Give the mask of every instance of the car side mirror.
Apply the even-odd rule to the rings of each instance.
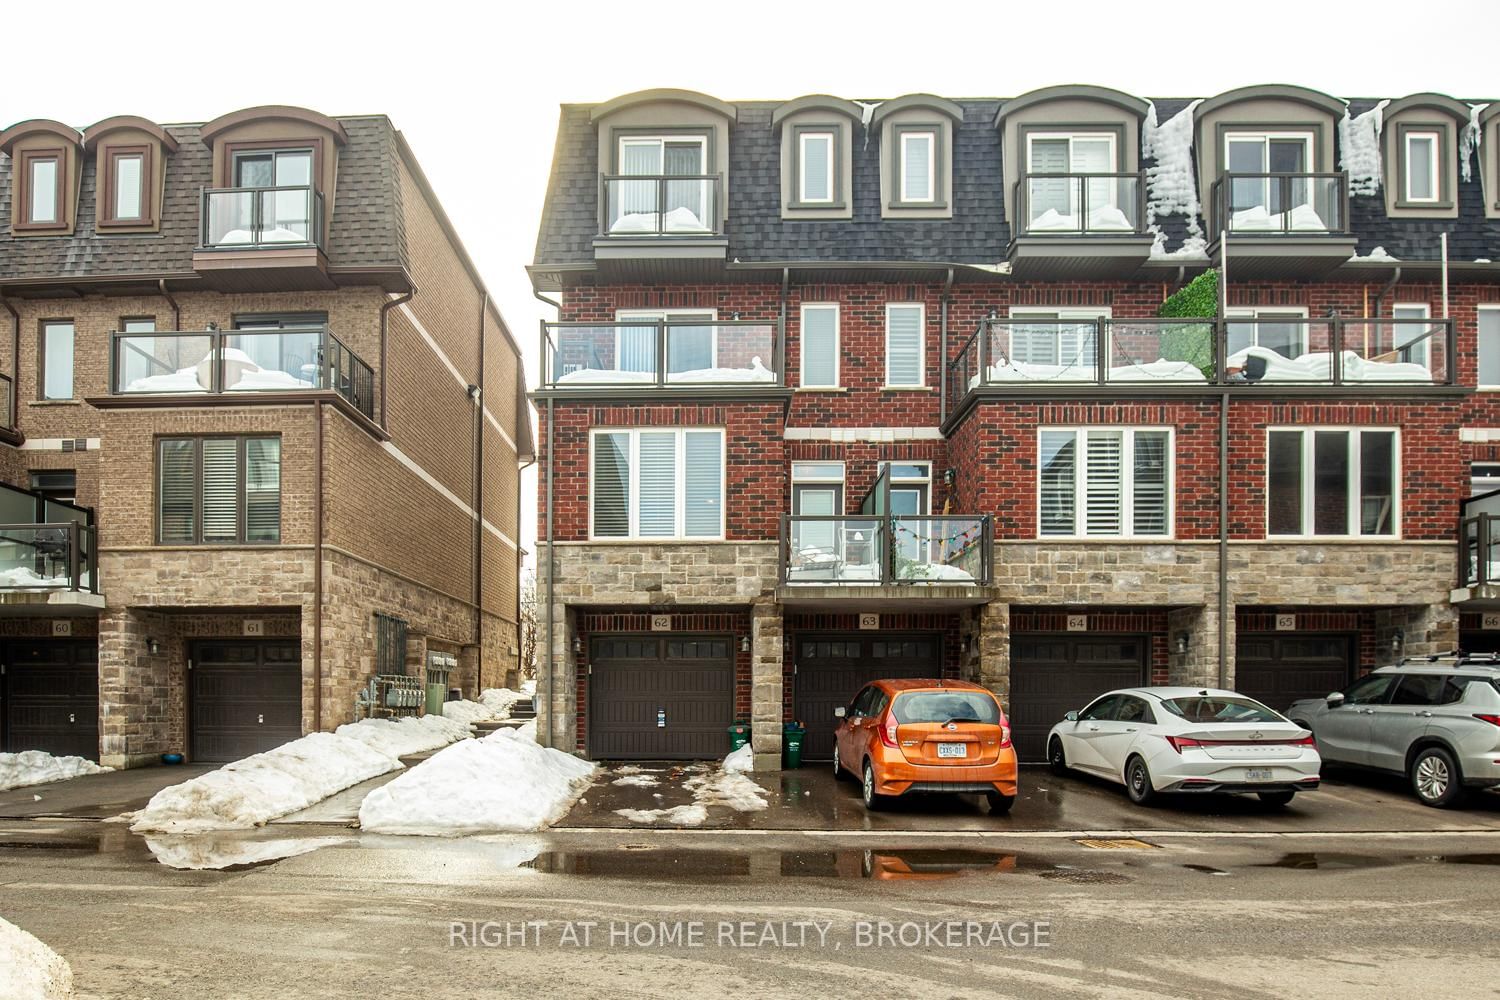
[[[1327,695],[1325,700],[1327,705],[1330,709],[1335,708],[1343,704],[1345,700],[1345,696],[1340,692],[1334,692]]]
[[[1079,711],[1068,711],[1065,716],[1065,721],[1072,722],[1077,722],[1079,717]]]
[[[846,717],[847,713],[847,708],[840,706],[834,709],[834,716],[841,719]]]

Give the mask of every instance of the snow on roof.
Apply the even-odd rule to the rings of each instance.
[[[1462,128],[1459,151],[1459,161],[1462,181],[1468,183],[1472,176],[1471,164],[1473,155],[1480,145],[1482,134],[1480,117],[1489,104],[1470,104],[1470,116],[1468,124]]]
[[[1371,195],[1378,194],[1382,183],[1381,136],[1384,110],[1391,101],[1382,99],[1374,107],[1352,118],[1347,109],[1338,124],[1341,153],[1340,166],[1349,174],[1349,195]]]
[[[1200,259],[1206,256],[1204,235],[1200,220],[1201,209],[1192,159],[1193,117],[1201,99],[1195,101],[1164,123],[1158,122],[1156,103],[1149,101],[1147,114],[1142,126],[1141,155],[1155,161],[1147,170],[1146,228],[1155,237],[1150,256],[1154,259],[1192,258]],[[1158,221],[1161,217],[1174,214],[1183,215],[1187,218],[1188,236],[1182,247],[1170,253],[1166,249],[1167,238]]]

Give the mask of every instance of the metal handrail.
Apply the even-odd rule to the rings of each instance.
[[[1500,521],[1500,515],[1486,513],[1459,519],[1457,580],[1460,587],[1485,587],[1497,582],[1491,577],[1490,552],[1498,539],[1494,524]]]
[[[895,539],[894,525],[902,521],[979,523],[979,573],[972,581],[974,585],[987,586],[993,578],[993,522],[990,515],[940,514],[912,515],[876,514],[797,515],[785,514],[780,515],[778,540],[779,579],[784,583],[815,581],[793,581],[791,574],[793,567],[791,545],[794,526],[801,524],[834,524],[869,525],[877,529],[879,550],[876,554],[880,567],[880,580],[832,580],[815,582],[834,584],[850,583],[916,586],[936,582],[964,585],[962,581],[929,581],[914,579],[900,579],[896,577],[895,557],[899,546]]]
[[[1015,232],[1021,235],[1073,236],[1126,235],[1140,235],[1145,233],[1145,225],[1147,198],[1146,175],[1143,170],[1135,172],[1099,173],[1021,173],[1015,184],[1013,202],[1016,206]],[[1030,189],[1029,182],[1036,179],[1078,182],[1079,200],[1078,216],[1080,227],[1074,230],[1032,230],[1030,215]],[[1135,181],[1134,210],[1131,230],[1107,229],[1092,229],[1087,225],[1090,209],[1088,180],[1120,180],[1131,179]]]
[[[1226,230],[1235,235],[1268,236],[1297,236],[1306,237],[1347,235],[1349,231],[1349,182],[1347,171],[1325,172],[1252,172],[1224,171],[1211,185],[1211,199],[1214,209],[1212,231],[1216,233]],[[1269,184],[1274,181],[1285,221],[1281,227],[1273,229],[1235,229],[1232,224],[1232,207],[1229,202],[1232,185],[1235,180],[1262,180],[1267,182],[1269,202]],[[1322,220],[1326,228],[1301,230],[1290,227],[1290,213],[1293,208],[1292,187],[1297,180],[1311,183],[1325,180],[1336,181],[1338,188],[1335,199],[1339,216],[1335,225],[1327,225],[1328,220]],[[1316,202],[1316,197],[1310,197],[1309,203]],[[1263,206],[1269,211],[1270,204]]]
[[[40,547],[35,540],[27,542],[8,536],[9,532],[65,531],[65,542],[68,584],[66,588],[55,587],[43,588],[22,584],[0,585],[0,590],[66,589],[73,592],[84,591],[97,594],[99,590],[96,538],[98,530],[93,526],[69,520],[54,522],[0,524],[0,542],[9,541],[31,546],[41,556]],[[85,585],[82,578],[87,571],[88,580]]]
[[[540,326],[540,356],[542,360],[541,387],[546,390],[562,385],[557,362],[559,343],[553,335],[554,331],[575,329],[607,331],[653,330],[653,366],[648,381],[621,383],[617,382],[577,383],[570,388],[608,387],[612,391],[707,385],[730,389],[736,388],[757,389],[785,387],[784,359],[785,351],[779,320],[655,320],[644,319],[594,323],[583,321],[541,321]],[[674,382],[668,359],[672,329],[703,330],[718,330],[755,329],[768,331],[770,339],[761,362],[773,375],[767,381]],[[601,360],[600,367],[590,370],[617,371],[621,369],[604,367]]]
[[[235,249],[273,247],[323,246],[324,210],[324,195],[314,184],[255,187],[200,188],[200,216],[199,249]],[[265,230],[264,194],[274,194],[284,192],[307,192],[309,217],[307,222],[310,238],[302,241],[264,241],[261,237]],[[250,232],[253,238],[248,242],[232,242],[216,241],[211,237],[212,205],[213,195],[251,194],[256,196],[250,199]]]
[[[599,184],[599,232],[602,237],[640,237],[721,235],[722,174],[668,174],[652,175],[630,174],[601,174]],[[652,230],[612,232],[610,185],[620,181],[639,182],[654,182],[656,186],[654,202],[656,209],[638,214],[656,215],[656,226]],[[709,182],[705,208],[704,229],[678,232],[667,230],[664,218],[668,212],[667,185],[674,182],[705,182]]]

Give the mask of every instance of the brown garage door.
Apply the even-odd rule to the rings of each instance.
[[[1348,635],[1274,635],[1252,634],[1237,636],[1236,651],[1235,690],[1259,701],[1279,712],[1284,712],[1294,701],[1322,697],[1345,686],[1351,678],[1353,639]]]
[[[99,754],[97,643],[93,640],[39,640],[14,642],[5,646],[3,686],[0,693],[4,709],[4,749],[8,752],[42,750],[55,755],[73,755],[97,761]]]
[[[645,636],[613,636],[593,639],[589,683],[589,752],[593,758],[649,760],[719,758],[729,752],[728,728],[734,721],[734,642],[732,636],[673,636],[667,637]]]
[[[302,671],[299,642],[285,641],[212,641],[193,644],[191,672],[191,754],[197,762],[227,762],[268,750],[301,736]]]
[[[848,705],[859,689],[872,680],[900,678],[935,678],[941,676],[942,640],[938,634],[872,634],[800,633],[795,646],[794,716],[807,728],[801,756],[810,761],[832,760],[834,744],[835,708]]]
[[[1144,636],[1016,634],[1011,641],[1010,725],[1019,760],[1027,763],[1046,760],[1045,740],[1050,730],[1069,711],[1083,708],[1092,698],[1113,689],[1145,684],[1148,642]]]

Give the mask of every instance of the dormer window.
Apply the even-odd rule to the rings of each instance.
[[[29,151],[21,155],[21,173],[25,179],[26,192],[22,202],[25,208],[23,223],[29,226],[58,225],[63,216],[62,189],[62,174],[63,150]]]
[[[609,233],[702,233],[711,231],[714,178],[706,175],[708,137],[704,133],[666,136],[620,136],[617,154],[618,177],[609,185],[610,219]]]
[[[957,104],[931,95],[915,94],[880,103],[870,116],[870,126],[880,128],[881,170],[881,210],[883,218],[953,218],[952,196],[953,178],[952,150],[957,129],[964,119],[964,109]]]
[[[109,150],[105,166],[105,188],[106,222],[139,223],[149,220],[147,188],[149,150],[144,147],[128,147]]]
[[[783,219],[852,219],[852,150],[855,129],[862,118],[863,110],[852,102],[827,95],[810,95],[785,102],[772,113],[773,132],[780,140],[781,214]]]
[[[73,230],[78,202],[82,144],[82,136],[77,130],[55,121],[36,119],[18,123],[0,133],[0,152],[10,156],[10,228],[13,235],[42,237],[70,234]]]
[[[306,243],[315,241],[314,222],[313,149],[238,149],[232,153],[234,187],[239,190],[223,200],[226,211],[219,221],[227,227],[216,239],[217,244],[250,243]]]
[[[1411,95],[1391,102],[1385,106],[1381,139],[1382,193],[1388,215],[1394,218],[1456,218],[1458,214],[1457,191],[1459,180],[1456,138],[1469,123],[1470,109],[1468,105],[1440,94],[1425,93]]]
[[[92,154],[95,174],[95,222],[99,230],[115,234],[152,232],[159,228],[165,183],[165,161],[179,146],[176,138],[154,123],[135,116],[118,116],[103,120],[89,127],[84,134],[84,149]]]
[[[1439,201],[1439,147],[1440,137],[1438,132],[1410,130],[1402,136],[1405,163],[1404,200],[1413,203],[1431,203]]]
[[[900,202],[907,204],[931,204],[937,202],[935,173],[936,161],[937,134],[935,129],[897,129],[900,145],[899,174]]]
[[[798,201],[803,204],[832,204],[835,199],[835,156],[836,132],[829,130],[802,130],[798,136]]]

